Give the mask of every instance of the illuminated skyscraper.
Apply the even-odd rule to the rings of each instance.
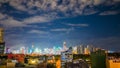
[[[90,52],[90,53],[94,51],[94,47],[91,45],[87,45],[87,47]]]
[[[86,48],[85,46],[84,50],[84,54],[90,54],[90,51],[87,46]]]
[[[21,54],[25,54],[25,47],[22,47],[20,48]]]
[[[32,43],[31,53],[34,53],[34,45]]]
[[[78,46],[74,46],[73,48],[72,46],[72,53],[74,54],[78,54],[77,47]]]
[[[68,49],[66,45],[66,42],[63,42],[63,51],[69,50]]]
[[[4,32],[3,28],[0,28],[0,54],[3,54],[4,52],[5,47],[5,43],[3,38]]]
[[[77,50],[78,54],[83,54],[84,52],[84,48],[81,44],[80,46],[77,46]]]

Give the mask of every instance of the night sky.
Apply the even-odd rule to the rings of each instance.
[[[64,41],[66,41],[68,48],[69,46],[84,45],[93,45],[93,46],[111,50],[120,51],[120,0],[0,0],[0,27],[4,27],[5,31],[4,39],[6,43],[6,46],[12,48],[18,48],[22,46],[29,47],[33,44],[37,47],[42,48],[51,48],[54,46],[60,46],[62,47]]]

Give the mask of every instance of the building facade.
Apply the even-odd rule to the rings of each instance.
[[[5,45],[4,38],[3,35],[4,37],[4,32],[3,28],[0,28],[0,54],[3,54],[5,50]]]
[[[106,62],[106,68],[120,68],[120,53],[109,53],[108,55],[107,53]]]
[[[77,46],[77,53],[80,54],[84,54],[84,48],[81,44],[80,46]]]
[[[100,50],[95,51],[97,52],[92,52],[90,56],[91,56],[91,68],[106,68],[106,60],[105,62],[106,58],[106,54],[104,50],[98,49]]]

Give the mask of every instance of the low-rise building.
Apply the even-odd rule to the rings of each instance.
[[[106,62],[106,68],[120,68],[120,53],[109,53],[108,55],[107,53]]]

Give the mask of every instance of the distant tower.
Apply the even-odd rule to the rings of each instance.
[[[80,54],[83,54],[84,52],[84,48],[81,44],[80,46]]]
[[[30,53],[34,53],[34,45],[32,43],[32,49],[31,47],[32,52]]]
[[[66,42],[63,42],[63,50],[66,51],[68,49],[66,45]]]
[[[84,48],[84,54],[90,54],[90,48],[87,44],[87,47]]]
[[[5,49],[5,43],[3,39],[4,37],[3,38],[4,32],[3,28],[0,28],[0,54],[3,54]]]
[[[25,54],[25,47],[22,47],[21,52],[22,50],[22,54]]]
[[[79,45],[81,46],[77,46],[77,50],[78,54],[83,54],[84,53],[84,49],[83,45]]]

